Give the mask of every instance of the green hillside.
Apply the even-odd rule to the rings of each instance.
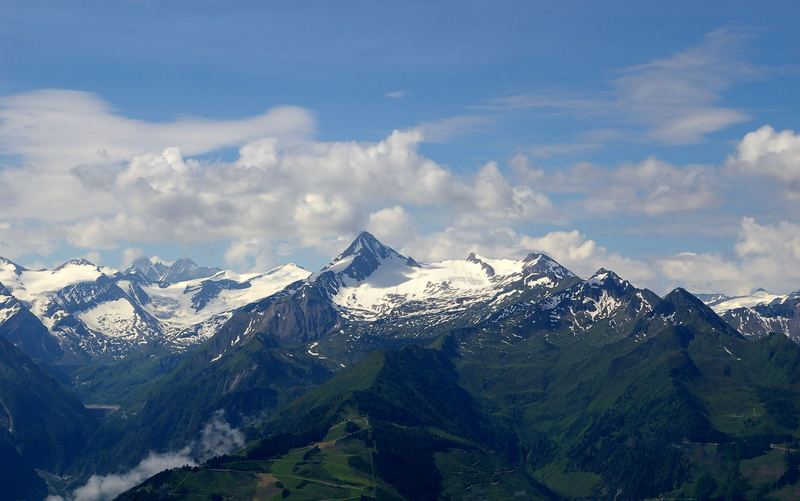
[[[283,402],[290,401],[329,377],[330,371],[300,349],[281,345],[277,340],[264,336],[254,336],[245,344],[235,347],[217,361],[210,345],[194,352],[165,375],[142,387],[141,393],[127,397],[127,405],[111,416],[91,439],[79,467],[83,472],[116,468],[126,468],[136,464],[148,450],[161,451],[178,450],[195,440],[199,432],[217,411],[224,410],[226,419],[234,426],[241,426],[244,420],[262,419]]]
[[[436,499],[444,495],[467,499],[523,497],[548,498],[553,495],[525,473],[517,471],[510,461],[515,454],[511,430],[495,426],[482,411],[473,397],[457,384],[458,373],[442,351],[411,347],[395,352],[375,353],[307,395],[284,407],[275,419],[263,426],[264,438],[250,444],[237,455],[217,459],[199,469],[186,469],[163,473],[128,494],[129,499],[138,499],[221,495],[234,499],[254,498],[261,499],[316,499],[325,498]],[[280,483],[281,489],[263,490],[265,482],[273,487]]]

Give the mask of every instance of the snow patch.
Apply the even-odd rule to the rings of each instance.
[[[92,330],[107,336],[116,337],[130,337],[132,324],[135,316],[135,309],[127,299],[121,298],[116,300],[103,303],[95,307],[78,314],[78,318],[88,326]]]

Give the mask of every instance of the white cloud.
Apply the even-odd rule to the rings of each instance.
[[[560,231],[552,232],[537,238],[527,236],[524,240],[524,245],[532,250],[544,252],[561,261],[565,264],[569,263],[576,264],[596,256],[598,251],[598,245],[592,240],[588,240],[580,233],[576,230],[571,231]],[[594,270],[588,270],[589,273]]]
[[[780,257],[779,261],[795,261],[800,260],[800,225],[784,221],[770,226],[763,226],[758,224],[751,218],[743,218],[742,223],[742,230],[739,241],[736,246],[736,252],[741,257],[768,256],[776,256]]]
[[[199,439],[179,451],[160,454],[151,452],[133,468],[125,472],[105,475],[92,475],[85,484],[74,490],[70,497],[70,501],[104,501],[113,499],[122,493],[163,471],[184,466],[193,466],[219,455],[223,455],[240,448],[244,445],[244,436],[241,431],[230,426],[224,418],[224,411],[219,410],[214,413],[201,432]],[[51,496],[48,501],[64,500],[59,496]]]
[[[619,212],[655,215],[679,212],[694,211],[712,206],[719,201],[715,190],[719,183],[717,176],[718,169],[708,166],[676,166],[652,157],[638,163],[624,164],[614,168],[606,168],[587,163],[580,163],[565,171],[556,173],[550,180],[554,189],[570,193],[579,193],[584,196],[577,202],[593,215]]]
[[[649,133],[652,137],[668,143],[682,144],[695,142],[706,135],[747,119],[747,115],[742,111],[720,105],[722,93],[738,81],[753,79],[759,76],[760,70],[743,58],[749,33],[731,30],[717,30],[707,35],[701,44],[661,59],[626,69],[613,83],[618,93],[618,102],[629,113],[651,127]]]
[[[204,425],[197,448],[196,457],[198,461],[204,461],[217,456],[223,455],[243,447],[245,442],[244,435],[241,431],[231,426],[224,418],[224,411],[218,410],[213,414],[211,419]]]
[[[73,490],[71,501],[100,501],[113,499],[122,493],[149,478],[162,471],[183,466],[196,464],[189,455],[189,448],[177,453],[158,454],[151,453],[134,468],[124,473],[105,475],[92,475],[85,485]]]
[[[728,158],[727,165],[732,171],[752,176],[760,176],[772,178],[782,184],[782,188],[786,194],[794,198],[800,197],[800,135],[791,130],[777,131],[768,124],[745,135],[738,145],[735,153]]]
[[[226,262],[241,269],[245,269],[251,266],[253,270],[262,270],[271,268],[274,263],[273,256],[271,249],[271,242],[262,238],[254,237],[252,238],[240,238],[231,242],[224,253],[224,258]]]
[[[401,205],[394,205],[374,212],[370,214],[368,219],[367,230],[374,234],[377,238],[389,241],[404,242],[416,235],[416,227],[411,216]]]
[[[95,264],[102,264],[103,259],[101,253],[97,251],[90,251],[86,253],[85,253],[83,257],[91,262]]]
[[[12,255],[55,247],[63,241],[92,251],[122,248],[137,249],[147,244],[170,243],[224,242],[229,245],[224,258],[234,265],[272,264],[278,246],[309,247],[327,251],[340,237],[352,235],[369,225],[394,224],[394,230],[410,235],[409,210],[427,210],[433,215],[428,223],[441,225],[457,219],[483,225],[514,224],[554,218],[555,209],[548,197],[527,183],[511,182],[496,163],[490,163],[475,173],[453,171],[420,154],[419,148],[425,137],[422,130],[395,131],[376,143],[350,141],[320,142],[305,137],[314,125],[307,112],[294,108],[274,110],[262,116],[230,122],[180,120],[166,124],[145,123],[120,116],[92,94],[52,91],[5,98],[0,105],[1,128],[9,134],[0,140],[0,148],[23,159],[21,165],[0,170],[0,184],[7,193],[7,209],[0,234],[0,251]],[[237,160],[229,162],[203,160],[189,156],[242,140]],[[63,142],[71,144],[64,156],[56,154]],[[122,260],[132,259],[134,253],[127,251]]]
[[[740,30],[722,29],[708,33],[700,44],[668,56],[619,70],[618,76],[610,80],[605,92],[583,93],[576,91],[514,94],[494,98],[479,108],[497,111],[535,109],[615,122],[621,120],[645,127],[644,136],[668,144],[696,143],[707,135],[748,119],[744,111],[722,105],[724,92],[739,82],[761,78],[767,73],[766,69],[754,65],[747,58],[750,33]],[[576,145],[563,144],[546,146],[539,153],[552,154],[564,149],[574,149]],[[635,131],[630,131],[630,137],[642,136]],[[588,148],[596,145],[587,143],[578,146]]]
[[[745,276],[735,262],[718,253],[704,253],[684,252],[673,256],[662,258],[655,263],[663,277],[665,289],[669,289],[680,286],[697,293],[724,293],[733,295],[746,293],[753,288],[749,278]]]
[[[402,251],[422,261],[435,261],[450,258],[464,257],[471,251],[494,257],[520,258],[532,251],[544,252],[580,276],[588,276],[601,267],[613,270],[638,286],[650,288],[658,293],[664,293],[679,286],[695,292],[720,292],[733,295],[747,293],[757,287],[764,287],[775,292],[782,293],[800,289],[800,224],[785,221],[772,224],[760,224],[751,218],[743,218],[740,222],[737,242],[729,254],[684,252],[669,256],[658,256],[636,259],[611,251],[577,230],[549,232],[539,236],[520,233],[506,227],[485,229],[451,226],[441,231],[417,236],[404,244]]]
[[[419,150],[432,128],[397,130],[378,142],[312,140],[313,120],[307,111],[289,107],[239,121],[178,120],[160,125],[124,118],[92,94],[51,92],[3,99],[0,107],[0,149],[21,162],[0,169],[0,193],[5,203],[0,229],[0,256],[39,252],[44,256],[66,241],[99,258],[97,250],[122,249],[123,265],[140,255],[145,244],[216,242],[226,245],[225,260],[238,267],[262,269],[275,265],[288,249],[312,248],[331,256],[364,227],[421,261],[465,256],[470,250],[493,256],[520,257],[535,249],[546,252],[584,276],[602,266],[612,268],[636,283],[660,289],[668,284],[730,292],[761,285],[778,289],[797,288],[800,276],[775,270],[775,263],[796,263],[795,223],[762,226],[747,218],[740,224],[736,256],[716,254],[683,254],[662,259],[632,260],[601,246],[577,230],[530,235],[532,223],[565,223],[567,215],[596,218],[623,215],[649,222],[655,215],[683,225],[672,213],[705,210],[721,202],[720,168],[700,165],[677,166],[654,158],[613,167],[579,164],[560,172],[548,173],[522,154],[509,159],[509,169],[491,161],[474,171],[453,170],[423,155]],[[799,181],[797,134],[764,127],[743,137],[725,172],[759,174],[788,183]],[[240,144],[238,159],[226,162],[197,157],[222,145]],[[679,66],[700,56],[679,54],[650,68]],[[221,140],[213,133],[217,124],[222,129]],[[556,205],[549,194],[562,198]],[[446,126],[461,126],[459,119]]]
[[[446,143],[457,137],[471,134],[482,130],[494,122],[496,118],[492,116],[471,114],[473,115],[461,115],[434,120],[421,122],[416,128],[424,135],[426,142],[435,143]]]
[[[59,231],[51,231],[49,226],[22,220],[7,221],[0,229],[0,256],[12,258],[34,252],[42,256],[47,256],[59,247],[60,241]]]
[[[62,168],[71,168],[82,163],[101,164],[128,159],[133,155],[177,145],[187,154],[195,155],[229,146],[237,145],[261,137],[271,136],[297,140],[307,138],[315,129],[314,118],[308,110],[295,107],[277,107],[255,116],[234,120],[211,120],[199,118],[183,118],[166,122],[148,122],[123,116],[106,102],[91,93],[66,90],[41,90],[0,98],[0,150],[8,154],[22,155],[29,161],[35,163],[42,161],[55,162]]]
[[[610,251],[587,238],[576,230],[550,232],[541,237],[524,237],[521,242],[522,248],[546,253],[576,273],[582,276],[588,276],[600,268],[606,268],[611,269],[640,286],[644,286],[653,282],[654,276],[648,265],[644,262],[624,257]]]
[[[274,108],[260,115],[236,120],[211,120],[196,118],[185,118],[164,122],[148,122],[122,116],[107,103],[91,93],[61,90],[45,90],[0,98],[0,155],[5,155],[5,164],[0,171],[0,194],[4,199],[4,218],[45,220],[55,223],[66,223],[76,219],[113,214],[119,210],[113,192],[103,188],[114,181],[116,174],[131,157],[178,145],[185,154],[202,154],[265,136],[276,137],[289,144],[306,139],[315,129],[314,117],[306,110],[294,107]]]
[[[520,247],[520,236],[517,232],[505,225],[495,225],[478,226],[461,221],[440,230],[418,235],[412,240],[405,243],[401,248],[404,253],[422,261],[437,261],[454,258],[465,258],[469,252],[477,252],[487,256],[513,258],[518,258],[525,253]]]
[[[671,286],[680,285],[697,292],[723,292],[729,294],[744,294],[757,287],[765,287],[775,292],[785,292],[800,289],[800,225],[787,221],[783,221],[772,224],[760,224],[751,218],[743,218],[740,223],[740,229],[733,255],[727,257],[716,253],[694,253],[688,252],[660,260],[659,265],[665,278],[665,283]]]
[[[655,282],[657,278],[648,263],[624,257],[608,250],[576,230],[549,232],[539,237],[517,232],[507,227],[483,228],[451,226],[441,231],[419,236],[407,243],[402,250],[416,259],[427,261],[436,261],[451,258],[465,258],[470,251],[488,256],[504,258],[519,259],[531,252],[542,252],[550,256],[580,276],[587,277],[602,267],[614,269],[618,273],[641,286],[646,286]]]
[[[135,247],[127,247],[122,251],[120,266],[125,267],[133,263],[137,259],[145,256],[143,249]]]
[[[528,155],[522,154],[516,154],[509,160],[509,164],[515,177],[515,181],[520,184],[534,185],[534,184],[539,182],[544,178],[545,174],[544,170],[540,169],[533,163]]]
[[[390,91],[385,94],[385,97],[392,99],[401,99],[407,97],[409,94],[409,92],[405,90],[393,90],[395,91]]]

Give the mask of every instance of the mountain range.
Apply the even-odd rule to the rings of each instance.
[[[129,499],[229,496],[252,499],[310,499],[365,496],[384,499],[497,498],[611,498],[765,496],[790,499],[800,493],[798,459],[800,388],[799,293],[777,296],[758,290],[752,296],[694,295],[679,288],[662,297],[603,268],[584,280],[544,254],[532,253],[520,260],[486,258],[472,253],[463,260],[424,263],[400,254],[364,231],[324,268],[312,273],[290,264],[262,273],[244,274],[198,266],[185,258],[169,264],[142,258],[121,272],[76,259],[51,270],[28,270],[7,260],[0,261],[0,335],[8,340],[9,366],[22,356],[40,370],[52,393],[71,399],[78,433],[59,462],[30,464],[32,499],[43,491],[40,476],[49,480],[46,489],[66,495],[90,475],[134,467],[150,451],[164,452],[184,449],[218,414],[244,433],[246,445],[198,466],[163,472],[122,496]],[[11,452],[23,454],[22,428],[14,426],[5,442]],[[109,412],[88,420],[77,400]]]
[[[783,334],[795,341],[800,341],[800,290],[784,295],[774,294],[760,288],[753,291],[750,295],[730,297],[721,294],[711,295],[698,295],[716,312],[732,326],[747,336],[763,337],[775,332]]]
[[[148,343],[158,342],[170,350],[179,351],[199,343],[211,336],[217,327],[227,320],[235,309],[278,291],[290,283],[304,278],[309,274],[293,264],[281,266],[263,273],[239,274],[214,268],[200,267],[186,258],[168,264],[141,258],[122,271],[96,265],[84,259],[70,260],[51,270],[29,270],[6,259],[0,258],[0,321],[0,330],[9,321],[41,324],[24,331],[36,332],[38,340],[43,327],[51,336],[44,341],[15,339],[19,347],[24,342],[31,356],[59,365],[81,365],[97,360],[120,359]]]
[[[413,337],[439,325],[450,326],[458,319],[470,324],[503,310],[504,303],[516,305],[537,300],[579,278],[545,255],[533,253],[521,260],[491,259],[471,253],[466,259],[421,264],[380,243],[365,231],[343,252],[322,269],[313,274],[291,263],[260,273],[239,274],[232,271],[199,266],[186,257],[168,264],[142,257],[121,271],[95,265],[84,259],[73,259],[51,270],[30,270],[0,257],[0,332],[35,359],[58,365],[82,365],[99,360],[120,359],[148,344],[157,344],[170,351],[183,351],[211,337],[243,306],[252,307],[261,300],[277,309],[293,303],[295,297],[321,298],[319,309],[300,325],[281,318],[278,335],[297,336],[330,344],[347,344],[335,326],[348,323],[348,337],[368,331],[368,335],[390,339]],[[800,340],[800,291],[780,296],[760,289],[747,296],[729,297],[719,293],[697,295],[736,329],[749,336],[763,336],[775,331]],[[598,314],[603,315],[602,309],[616,305],[600,304]],[[282,300],[268,299],[282,291]]]

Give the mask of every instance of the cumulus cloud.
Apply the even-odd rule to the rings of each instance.
[[[12,257],[16,255],[35,250],[39,255],[44,256],[50,254],[58,248],[59,240],[49,229],[48,225],[33,221],[15,219],[2,222],[0,226],[0,256]]]
[[[262,270],[270,268],[274,261],[274,257],[271,248],[271,242],[263,238],[255,237],[251,238],[241,238],[233,240],[228,246],[224,254],[224,258],[226,262],[241,269],[246,269],[252,264],[252,270]]]
[[[601,267],[612,269],[638,286],[650,288],[660,294],[679,286],[695,292],[719,292],[733,295],[746,294],[757,287],[763,287],[782,294],[800,288],[800,224],[784,221],[771,224],[760,224],[752,218],[741,218],[735,245],[726,252],[700,253],[688,251],[670,255],[658,255],[636,259],[610,250],[577,230],[547,232],[542,235],[532,235],[501,227],[482,230],[452,226],[440,231],[416,236],[404,244],[402,251],[424,261],[434,261],[456,257],[465,257],[470,250],[488,256],[518,259],[532,251],[546,253],[580,276],[587,277]]]
[[[401,247],[402,252],[412,256],[416,259],[429,262],[455,258],[465,258],[469,252],[475,252],[488,256],[514,258],[519,257],[523,252],[520,246],[520,234],[506,226],[486,227],[467,225],[450,225],[441,230],[418,235],[413,239],[404,243]]]
[[[697,253],[688,251],[659,259],[656,263],[667,284],[666,289],[680,286],[694,292],[703,293],[724,293],[733,295],[745,294],[753,288],[751,278],[744,275],[736,262],[720,253]]]
[[[1,149],[24,159],[20,165],[0,170],[0,184],[8,193],[6,213],[9,227],[0,231],[0,248],[9,247],[11,256],[33,248],[52,248],[64,241],[84,249],[105,250],[163,243],[227,242],[226,258],[233,265],[273,264],[276,246],[309,247],[326,251],[343,236],[353,235],[363,228],[391,222],[395,230],[410,234],[409,211],[432,208],[440,224],[459,217],[466,221],[534,221],[555,217],[551,199],[528,184],[512,183],[498,165],[491,162],[477,172],[457,172],[422,155],[418,148],[425,139],[422,129],[396,130],[379,142],[315,141],[306,136],[314,125],[309,113],[296,108],[280,108],[256,117],[234,121],[179,120],[164,124],[145,123],[121,116],[92,94],[50,91],[7,98],[0,103],[1,132],[8,133],[0,141]],[[191,156],[240,141],[239,158],[225,163]],[[18,228],[34,227],[48,242],[29,246]],[[62,143],[71,143],[63,156],[57,154]],[[42,183],[30,183],[33,177],[41,177]]]
[[[16,254],[32,249],[44,250],[55,247],[64,236],[62,228],[75,221],[94,217],[105,218],[126,212],[115,199],[114,187],[119,173],[132,157],[180,144],[183,154],[201,154],[266,136],[278,138],[287,143],[303,140],[313,133],[316,122],[309,111],[294,107],[273,108],[262,114],[237,120],[209,120],[198,118],[184,118],[163,122],[150,122],[125,117],[96,95],[84,92],[59,90],[44,90],[0,98],[0,157],[3,163],[0,173],[0,195],[4,201],[3,216],[15,228],[40,226],[39,233],[47,236],[47,242],[33,242],[42,238],[9,234],[0,235],[0,240],[10,242],[2,252]]]
[[[737,242],[731,254],[685,252],[672,257],[661,259],[657,263],[669,285],[674,286],[680,285],[698,292],[723,292],[729,294],[744,294],[757,287],[765,287],[776,292],[787,292],[800,288],[800,225],[792,222],[784,221],[771,224],[760,224],[753,219],[745,217],[741,220]]]
[[[791,130],[777,131],[769,125],[765,125],[756,130],[746,134],[738,144],[735,153],[728,158],[727,166],[736,173],[771,178],[782,184],[782,190],[793,198],[800,198],[800,135]]]
[[[647,263],[639,260],[628,258],[610,251],[576,230],[551,232],[539,237],[524,237],[521,241],[521,246],[529,250],[544,252],[563,264],[579,275],[586,276],[603,267],[615,270],[619,274],[641,286],[650,285],[654,280],[654,275]]]
[[[532,251],[546,253],[580,276],[587,277],[601,267],[612,269],[638,286],[648,287],[661,294],[679,286],[698,292],[720,292],[732,295],[745,294],[757,287],[765,287],[775,292],[783,293],[800,289],[800,224],[784,221],[771,224],[760,224],[752,218],[743,218],[740,222],[736,245],[727,252],[703,253],[689,252],[635,259],[610,250],[576,230],[548,232],[542,235],[531,235],[504,228],[496,228],[483,231],[452,226],[442,231],[418,236],[405,244],[403,251],[419,259],[432,261],[455,257],[463,257],[470,251],[494,257],[519,258]]]
[[[471,198],[479,212],[481,219],[534,219],[538,217],[555,219],[557,215],[552,202],[545,194],[535,191],[530,185],[513,185],[510,179],[502,173],[496,162],[489,162],[480,169],[475,177],[471,193]]]
[[[756,264],[767,274],[757,285],[786,286],[788,278],[765,269],[767,258],[751,250],[741,254],[680,254],[657,261],[630,259],[600,245],[577,230],[556,231],[552,229],[581,227],[582,222],[623,215],[641,227],[686,226],[687,219],[674,216],[679,213],[704,214],[703,225],[710,219],[707,210],[725,203],[724,176],[757,175],[781,181],[788,190],[800,183],[798,134],[763,127],[745,136],[725,166],[675,165],[656,158],[611,167],[582,163],[563,169],[543,169],[526,154],[515,155],[504,165],[493,160],[476,169],[453,169],[422,154],[421,145],[483,122],[486,117],[454,117],[407,130],[396,130],[377,142],[313,140],[314,116],[299,108],[275,108],[259,116],[227,121],[185,119],[155,123],[126,118],[91,93],[45,91],[0,99],[0,195],[5,203],[0,226],[0,255],[47,254],[66,242],[99,259],[98,250],[120,249],[123,265],[143,254],[142,248],[163,243],[186,245],[204,242],[225,245],[224,260],[237,268],[264,269],[305,248],[332,256],[364,227],[419,260],[464,257],[470,250],[493,256],[520,257],[533,249],[547,252],[585,276],[602,266],[613,268],[637,283],[658,287],[686,278],[685,284],[728,291],[746,288],[758,277],[744,273],[726,280],[722,276],[740,271],[743,263]],[[709,54],[721,54],[732,43],[728,32],[710,36],[704,46],[621,73],[631,89],[644,84],[638,77],[697,66]],[[739,249],[752,249],[759,224],[747,219],[739,227]],[[203,155],[223,146],[238,146],[238,157],[223,162]],[[718,90],[732,77],[721,70],[712,70]],[[704,283],[696,281],[702,268],[719,270]],[[792,232],[792,226],[764,226],[771,233]],[[737,220],[715,218],[715,229]],[[788,243],[779,259],[793,260]],[[690,94],[699,86],[692,79],[685,91]],[[574,100],[569,106],[588,107],[586,101]],[[547,233],[533,234],[534,227],[545,227]],[[643,101],[655,91],[642,89]]]
[[[400,205],[381,209],[370,214],[368,219],[367,230],[374,234],[377,238],[391,239],[399,242],[403,242],[416,235],[417,231],[413,219],[407,211]]]

